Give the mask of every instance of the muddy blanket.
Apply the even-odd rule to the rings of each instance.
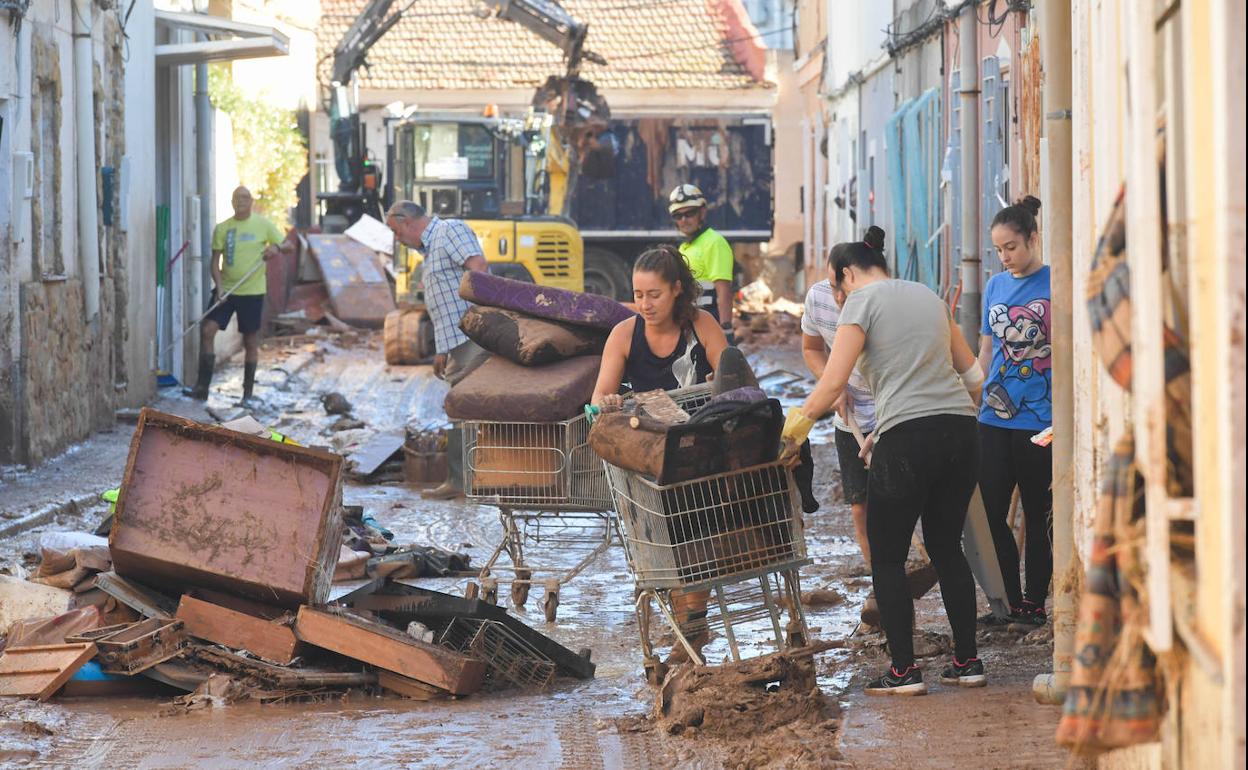
[[[509,279],[483,272],[467,271],[463,277],[460,288],[460,296],[474,304],[513,310],[527,315],[610,331],[616,324],[634,315],[631,311],[612,299],[598,295],[581,293]]]
[[[604,331],[562,322],[528,316],[511,310],[475,305],[461,319],[460,328],[476,343],[490,352],[502,356],[515,363],[528,366],[549,363],[581,355],[601,353],[607,336]]]
[[[538,367],[521,366],[495,355],[453,386],[444,403],[445,412],[451,419],[508,422],[556,422],[576,417],[592,396],[601,360],[599,355],[577,357]]]

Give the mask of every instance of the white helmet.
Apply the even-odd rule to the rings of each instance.
[[[686,183],[679,185],[672,190],[669,196],[669,214],[673,214],[679,210],[707,206],[707,201],[702,191],[695,185]]]

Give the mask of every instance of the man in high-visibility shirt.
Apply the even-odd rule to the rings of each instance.
[[[694,276],[700,283],[703,290],[697,305],[716,317],[732,343],[732,290],[734,259],[732,248],[724,237],[706,224],[708,207],[706,197],[696,185],[682,183],[670,192],[669,199],[669,212],[684,240],[679,247]]]
[[[207,400],[215,361],[213,345],[217,332],[228,325],[233,315],[237,314],[239,331],[243,336],[245,352],[242,404],[248,403],[252,397],[258,358],[258,340],[265,294],[267,290],[265,262],[280,252],[288,253],[294,250],[294,244],[269,219],[252,212],[253,199],[249,189],[241,186],[231,195],[235,216],[218,224],[214,229],[211,247],[211,272],[214,288],[209,306],[215,305],[219,297],[225,296],[225,300],[208,314],[201,324],[201,343],[197,385],[185,393],[198,400]]]

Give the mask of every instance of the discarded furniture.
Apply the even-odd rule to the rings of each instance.
[[[184,623],[189,635],[235,649],[246,650],[262,658],[284,665],[291,663],[299,655],[299,643],[291,627],[282,623],[250,615],[183,594],[177,610],[177,618]]]
[[[183,621],[170,619],[148,618],[94,639],[100,664],[104,673],[129,675],[136,674],[179,655],[188,643]]]
[[[596,354],[572,358],[541,366],[521,366],[498,356],[492,356],[454,385],[444,401],[448,417],[459,420],[492,420],[526,422],[548,422],[568,419],[577,415],[592,396],[601,360]]]
[[[599,295],[582,293],[510,279],[484,272],[469,271],[464,274],[459,290],[461,297],[475,304],[514,310],[528,315],[610,331],[616,324],[633,316],[633,312],[613,299]]]
[[[532,317],[515,311],[478,305],[471,307],[461,320],[460,327],[473,341],[488,351],[519,365],[536,366],[586,354],[601,354],[607,335],[606,331],[553,320]]]
[[[11,648],[6,649],[0,656],[0,696],[12,696],[29,697],[42,701],[47,699],[60,689],[80,668],[96,654],[96,646],[88,642]]]
[[[450,692],[456,695],[467,695],[479,690],[484,680],[485,666],[481,661],[437,646],[421,642],[395,629],[346,612],[321,610],[306,606],[299,609],[294,631],[300,640]]]
[[[342,526],[340,501],[342,458],[329,453],[259,438],[144,408],[133,438],[110,539],[115,572],[120,576],[171,588],[205,587],[291,608],[325,602],[340,549]]]
[[[388,278],[382,269],[376,251],[344,235],[328,234],[315,234],[307,236],[312,256],[320,270],[335,316],[350,325],[372,328],[382,328],[387,314],[395,309],[393,293]]]

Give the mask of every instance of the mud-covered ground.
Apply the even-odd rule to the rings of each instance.
[[[1035,768],[1064,766],[1064,755],[1051,744],[1058,711],[1032,702],[1031,679],[1050,668],[1051,642],[1008,634],[984,637],[980,648],[991,680],[987,689],[961,691],[934,683],[926,698],[865,699],[860,688],[887,664],[872,637],[853,637],[852,648],[829,651],[816,657],[817,684],[842,716],[822,732],[786,732],[779,742],[737,739],[695,728],[673,736],[650,718],[655,694],[643,681],[633,587],[623,553],[617,544],[562,589],[557,623],[545,624],[537,591],[518,615],[572,649],[591,648],[599,669],[591,682],[562,681],[545,694],[496,693],[431,703],[356,695],[324,703],[261,706],[243,703],[166,718],[157,698],[57,699],[50,703],[0,702],[0,766],[177,768],[188,767],[443,767],[588,768],[821,766],[871,768],[918,767]],[[410,423],[439,424],[444,386],[424,367],[386,367],[376,337],[364,336],[358,341],[267,349],[260,379],[265,405],[254,416],[308,444],[327,444],[343,450],[370,432]],[[806,518],[807,547],[814,563],[802,571],[803,590],[833,587],[845,601],[806,609],[814,639],[850,638],[870,583],[854,542],[847,508],[839,501],[831,442],[815,447],[822,510]],[[487,558],[501,535],[497,509],[460,502],[431,504],[402,484],[346,485],[346,502],[361,504],[404,543],[434,544],[466,551],[477,565]],[[51,500],[70,482],[85,486],[93,479],[74,472],[74,458],[65,458],[49,471],[10,472],[3,485],[21,484],[24,505],[42,489]],[[131,426],[122,424],[78,450],[101,479],[120,474]],[[98,507],[6,539],[0,546],[0,564],[12,563],[33,550],[40,530],[92,528],[104,513]],[[537,577],[555,576],[577,561],[578,552],[555,533],[527,547]],[[345,395],[368,428],[357,434],[328,434],[318,395],[331,390]],[[918,627],[933,634],[948,634],[937,589],[918,603]],[[210,408],[227,417],[241,377],[234,366],[218,375]],[[801,370],[797,352],[773,349],[752,358],[760,374],[775,369]],[[210,420],[200,406],[171,395],[159,407]],[[748,655],[769,652],[766,629],[756,627],[743,641]],[[727,657],[727,641],[719,637],[705,650],[711,663]],[[467,580],[424,580],[429,587],[460,593]],[[786,741],[806,744],[799,761],[776,747]],[[790,401],[810,384],[797,382],[776,389]],[[923,661],[929,680],[935,680],[946,656]],[[506,559],[500,567],[500,601],[508,601]]]

